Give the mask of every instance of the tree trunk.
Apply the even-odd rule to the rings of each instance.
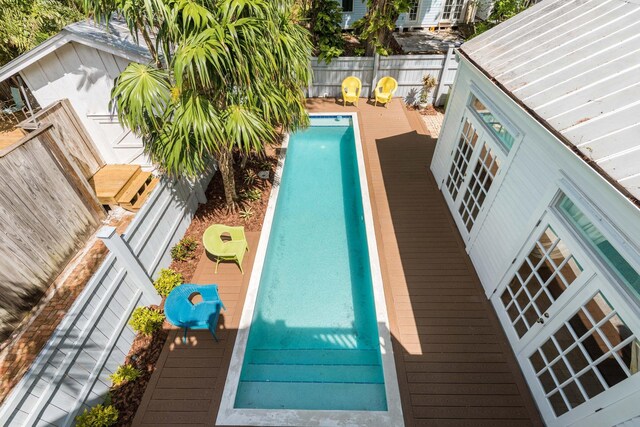
[[[231,152],[226,149],[223,149],[218,157],[218,163],[223,182],[226,204],[229,209],[235,209],[236,202],[238,198],[235,187],[235,179],[233,165],[233,156]]]

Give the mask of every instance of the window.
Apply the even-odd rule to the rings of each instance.
[[[409,11],[408,16],[409,21],[412,22],[417,20],[419,6],[420,0],[411,0],[410,3],[410,7]]]
[[[509,152],[511,149],[515,141],[513,136],[505,127],[501,122],[473,93],[470,100],[470,107],[487,126],[491,132],[499,141],[504,148]]]
[[[353,0],[342,0],[342,11],[345,12],[353,12]]]
[[[640,275],[615,248],[605,236],[600,231],[566,195],[563,195],[557,205],[559,211],[572,225],[587,242],[596,252],[604,263],[608,265],[611,269],[631,291],[636,297],[640,298]]]
[[[494,179],[498,172],[500,163],[493,150],[485,143],[483,147],[469,181],[466,192],[459,207],[459,213],[468,231],[471,230],[489,191]]]

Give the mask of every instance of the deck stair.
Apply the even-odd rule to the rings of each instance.
[[[130,211],[136,212],[144,203],[153,189],[158,184],[158,179],[153,176],[151,172],[145,172],[137,165],[116,165],[110,164],[103,167],[90,178],[89,182],[96,194],[100,203],[113,206],[118,205]]]
[[[378,352],[370,349],[293,349],[275,350],[258,348],[248,351],[248,361],[243,368],[236,400],[236,407],[253,408],[321,409],[328,408],[339,410],[377,410],[386,402],[383,373]],[[260,407],[253,405],[259,401]]]

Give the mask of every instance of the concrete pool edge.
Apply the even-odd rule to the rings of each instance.
[[[220,425],[276,425],[281,426],[318,425],[335,426],[339,425],[400,426],[404,424],[391,338],[373,219],[373,215],[362,142],[356,113],[339,113],[310,113],[311,117],[333,117],[337,116],[351,118],[355,140],[356,154],[369,256],[369,265],[372,279],[376,318],[387,402],[387,411],[302,410],[250,409],[238,409],[234,408],[238,386],[262,273],[279,191],[280,181],[285,162],[289,135],[284,138],[275,174],[274,185],[270,196],[251,276],[228,371],[216,422]]]

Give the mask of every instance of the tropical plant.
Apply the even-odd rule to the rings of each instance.
[[[242,198],[245,198],[251,201],[255,201],[260,199],[262,195],[262,191],[260,189],[254,188],[255,189],[251,189],[244,192],[244,197]]]
[[[257,179],[257,174],[252,170],[247,170],[245,173],[244,180],[244,184],[250,186],[254,185]]]
[[[436,86],[437,82],[436,78],[430,75],[431,74],[427,74],[423,76],[422,83],[422,87],[420,97],[420,103],[425,104],[423,103],[428,103],[429,95],[432,89]]]
[[[198,246],[198,242],[191,237],[188,236],[181,239],[171,250],[171,256],[174,261],[182,261],[193,258],[193,257]]]
[[[474,33],[472,37],[474,37],[488,30],[502,22],[516,15],[536,3],[536,0],[496,0],[493,6],[488,19],[484,21],[474,24]]]
[[[322,61],[330,63],[332,59],[341,55],[344,51],[344,41],[342,37],[342,29],[341,24],[342,20],[341,7],[339,3],[335,0],[314,0],[309,10],[309,23],[312,36],[318,58]]]
[[[253,208],[249,207],[240,211],[239,214],[240,218],[246,221],[247,220],[251,218],[254,214]]]
[[[365,44],[365,56],[373,56],[376,52],[381,55],[387,55],[391,52],[389,44],[392,32],[395,28],[395,24],[400,14],[410,10],[411,0],[367,0],[367,12],[365,16],[353,24],[354,31]]]
[[[76,417],[76,427],[108,427],[116,424],[119,414],[117,409],[111,405],[97,404],[99,405],[94,406],[89,409],[85,409],[83,413]]]
[[[0,66],[22,53],[35,47],[50,37],[56,34],[65,26],[82,19],[83,15],[80,5],[73,0],[0,0]]]
[[[118,366],[116,370],[110,377],[114,385],[118,386],[127,382],[134,381],[141,375],[141,371],[133,366],[126,364]]]
[[[165,297],[176,287],[183,283],[183,278],[182,274],[171,269],[161,269],[158,278],[154,282],[154,286],[159,295]]]
[[[161,327],[165,319],[165,315],[161,311],[148,307],[138,307],[133,312],[129,324],[135,331],[143,334],[149,336],[151,335]]]
[[[104,21],[113,11],[122,14],[134,34],[139,31],[142,36],[154,34],[158,48],[154,50],[148,42],[150,53],[154,59],[152,64],[130,64],[118,77],[112,93],[112,104],[121,122],[142,138],[146,153],[166,174],[194,176],[203,171],[212,157],[217,160],[222,177],[227,205],[234,209],[238,198],[235,185],[233,152],[237,150],[246,155],[261,151],[265,144],[276,141],[278,130],[286,132],[307,126],[309,121],[305,106],[304,91],[310,79],[310,63],[311,45],[308,31],[293,21],[290,10],[291,0],[84,0],[87,11]]]

